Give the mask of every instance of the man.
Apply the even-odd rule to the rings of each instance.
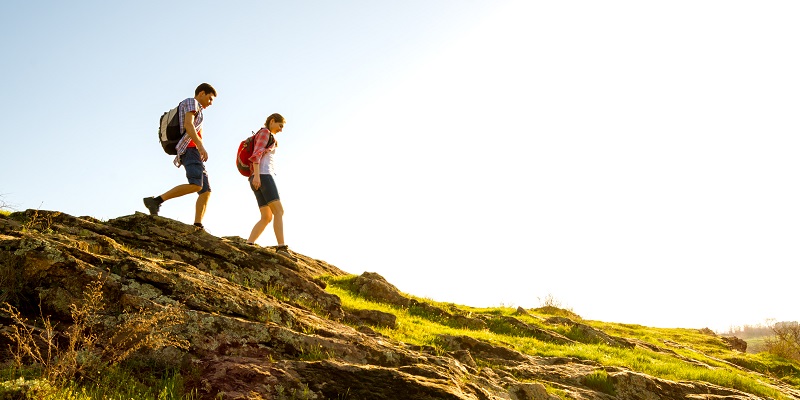
[[[188,183],[176,186],[158,197],[147,197],[142,200],[152,216],[158,214],[161,204],[165,201],[192,193],[198,193],[194,224],[199,229],[203,229],[202,221],[211,192],[208,176],[203,163],[208,160],[208,154],[203,144],[202,135],[203,110],[211,106],[217,94],[215,89],[209,83],[202,83],[196,88],[194,97],[183,100],[178,106],[180,123],[184,134],[177,146],[178,154],[173,162],[177,167],[184,166]]]

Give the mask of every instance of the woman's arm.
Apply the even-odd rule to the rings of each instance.
[[[261,184],[260,176],[259,167],[260,166],[258,162],[254,162],[252,165],[251,170],[251,174],[253,174],[253,178],[252,183],[253,188],[257,190],[260,188]]]
[[[269,142],[270,132],[265,128],[261,128],[256,135],[254,140],[254,144],[252,156],[249,159],[250,162],[255,163],[259,162],[267,148]]]

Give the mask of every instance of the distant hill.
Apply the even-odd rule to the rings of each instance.
[[[710,330],[652,328],[638,325],[584,320],[576,313],[551,306],[537,309],[475,308],[448,303],[439,303],[402,293],[377,273],[351,275],[333,265],[296,252],[290,259],[269,248],[249,246],[239,237],[217,237],[174,220],[137,213],[107,221],[50,211],[29,210],[0,216],[0,297],[30,321],[39,321],[33,332],[45,332],[42,315],[55,322],[59,338],[68,338],[77,324],[99,340],[81,356],[98,359],[98,365],[115,365],[146,386],[154,370],[178,370],[184,392],[201,399],[451,399],[456,400],[617,399],[800,399],[800,365],[766,354],[747,354],[738,340],[717,335]],[[3,361],[14,361],[13,341],[6,336],[0,345]],[[10,333],[17,324],[9,311],[0,314],[3,333]],[[75,385],[90,385],[96,379],[79,372],[72,378]],[[163,346],[146,346],[147,330],[157,332]],[[76,311],[87,308],[95,311],[81,317]],[[7,374],[5,385],[19,378]],[[93,300],[102,303],[93,309],[87,305]],[[130,343],[130,355],[120,343]],[[148,315],[139,324],[136,315]]]

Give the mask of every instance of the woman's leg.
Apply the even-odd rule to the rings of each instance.
[[[277,242],[279,246],[286,244],[284,243],[283,223],[282,218],[284,211],[280,200],[276,200],[269,203],[268,207],[271,211],[271,213],[274,217],[274,221],[273,226]]]
[[[254,243],[263,232],[266,227],[272,219],[273,213],[269,205],[258,208],[260,212],[261,217],[259,221],[255,224],[247,241],[249,243]]]

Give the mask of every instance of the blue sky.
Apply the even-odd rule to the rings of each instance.
[[[288,118],[280,139],[277,182],[284,205],[287,243],[298,252],[327,261],[350,273],[378,272],[407,293],[474,306],[510,305],[536,308],[548,294],[585,318],[650,325],[724,329],[731,325],[800,319],[791,272],[800,267],[797,111],[800,93],[797,4],[789,1],[561,2],[503,1],[100,2],[8,1],[0,4],[0,71],[6,91],[0,98],[1,143],[0,194],[17,209],[39,208],[109,219],[145,210],[140,200],[185,182],[155,141],[157,118],[207,81],[220,93],[205,115],[205,137],[213,192],[204,223],[211,234],[246,236],[259,216],[254,197],[232,163],[238,143],[275,111]],[[161,215],[191,224],[195,199],[189,196],[165,203]],[[276,244],[269,227],[258,243]]]

